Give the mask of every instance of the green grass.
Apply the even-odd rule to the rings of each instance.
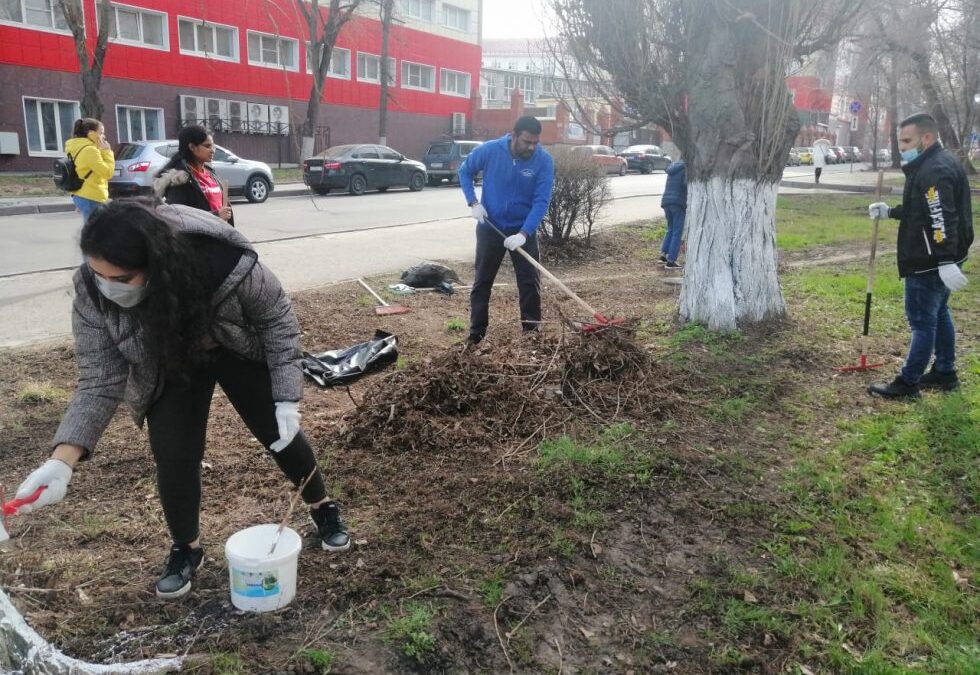
[[[0,173],[0,198],[63,196],[64,192],[55,188],[50,173],[37,174],[19,173],[12,174],[6,173]]]
[[[330,673],[335,656],[333,652],[328,649],[308,648],[299,652],[298,657],[314,668],[314,672],[318,675],[327,675]]]
[[[780,195],[777,200],[776,231],[777,248],[786,251],[800,250],[819,245],[843,244],[849,242],[866,242],[870,240],[871,224],[867,214],[867,207],[871,200],[868,195],[852,196],[822,195]],[[890,240],[894,238],[894,227],[890,228],[887,222],[881,222],[880,233],[884,239],[886,231],[892,234]]]
[[[386,637],[391,641],[397,644],[404,655],[419,664],[427,664],[434,656],[437,649],[437,642],[432,629],[432,621],[435,616],[435,612],[430,606],[420,603],[408,603],[403,609],[402,613],[397,616],[388,616],[388,627],[386,631]]]
[[[33,381],[25,384],[17,393],[17,400],[22,403],[29,404],[54,403],[68,400],[71,395],[69,391],[65,389],[54,385],[49,382],[41,382]]]
[[[301,168],[295,167],[297,168],[272,168],[273,177],[276,185],[287,183],[303,182],[303,174]]]
[[[463,320],[455,317],[446,321],[446,329],[451,332],[462,332],[467,330],[468,324]]]

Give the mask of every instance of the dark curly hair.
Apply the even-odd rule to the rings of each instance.
[[[185,381],[188,371],[198,360],[201,339],[207,334],[210,320],[210,299],[207,294],[206,273],[190,242],[157,213],[154,201],[143,198],[113,200],[93,212],[81,231],[81,249],[84,255],[100,258],[123,269],[143,271],[146,276],[147,296],[137,309],[148,345],[159,357],[165,372]]]

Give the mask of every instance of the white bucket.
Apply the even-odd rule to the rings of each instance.
[[[252,526],[231,536],[226,543],[225,550],[229,568],[231,600],[233,605],[242,610],[259,612],[276,610],[287,605],[295,597],[298,559],[303,540],[295,531],[287,527],[283,530],[273,554],[269,554],[279,526],[274,524]]]

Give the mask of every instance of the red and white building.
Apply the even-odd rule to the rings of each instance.
[[[251,160],[298,162],[299,126],[304,119],[313,80],[307,65],[309,36],[297,0],[210,0],[206,3],[175,0],[130,0],[110,3],[111,30],[100,94],[105,109],[103,120],[110,143],[175,137],[182,120],[206,119],[221,143]],[[398,0],[389,42],[390,79],[387,132],[388,144],[409,156],[420,157],[430,140],[446,135],[464,135],[470,124],[480,79],[482,0]],[[59,157],[79,111],[82,89],[74,41],[54,0],[1,0],[0,9],[0,170],[49,170],[52,157]],[[376,1],[366,0],[362,11],[340,32],[319,109],[318,145],[378,141],[382,33]],[[96,0],[82,0],[90,52],[97,37]]]

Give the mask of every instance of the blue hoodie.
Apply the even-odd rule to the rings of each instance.
[[[528,160],[515,159],[510,152],[511,133],[500,138],[483,143],[469,154],[459,170],[459,180],[468,205],[476,200],[473,179],[476,174],[482,171],[483,175],[482,203],[493,223],[506,234],[513,234],[520,230],[528,239],[535,234],[548,209],[554,181],[554,165],[551,156],[539,145]]]
[[[686,209],[687,199],[687,185],[686,168],[683,161],[677,161],[672,163],[667,167],[666,172],[668,176],[662,197],[661,203],[661,207],[670,206],[678,206]]]

